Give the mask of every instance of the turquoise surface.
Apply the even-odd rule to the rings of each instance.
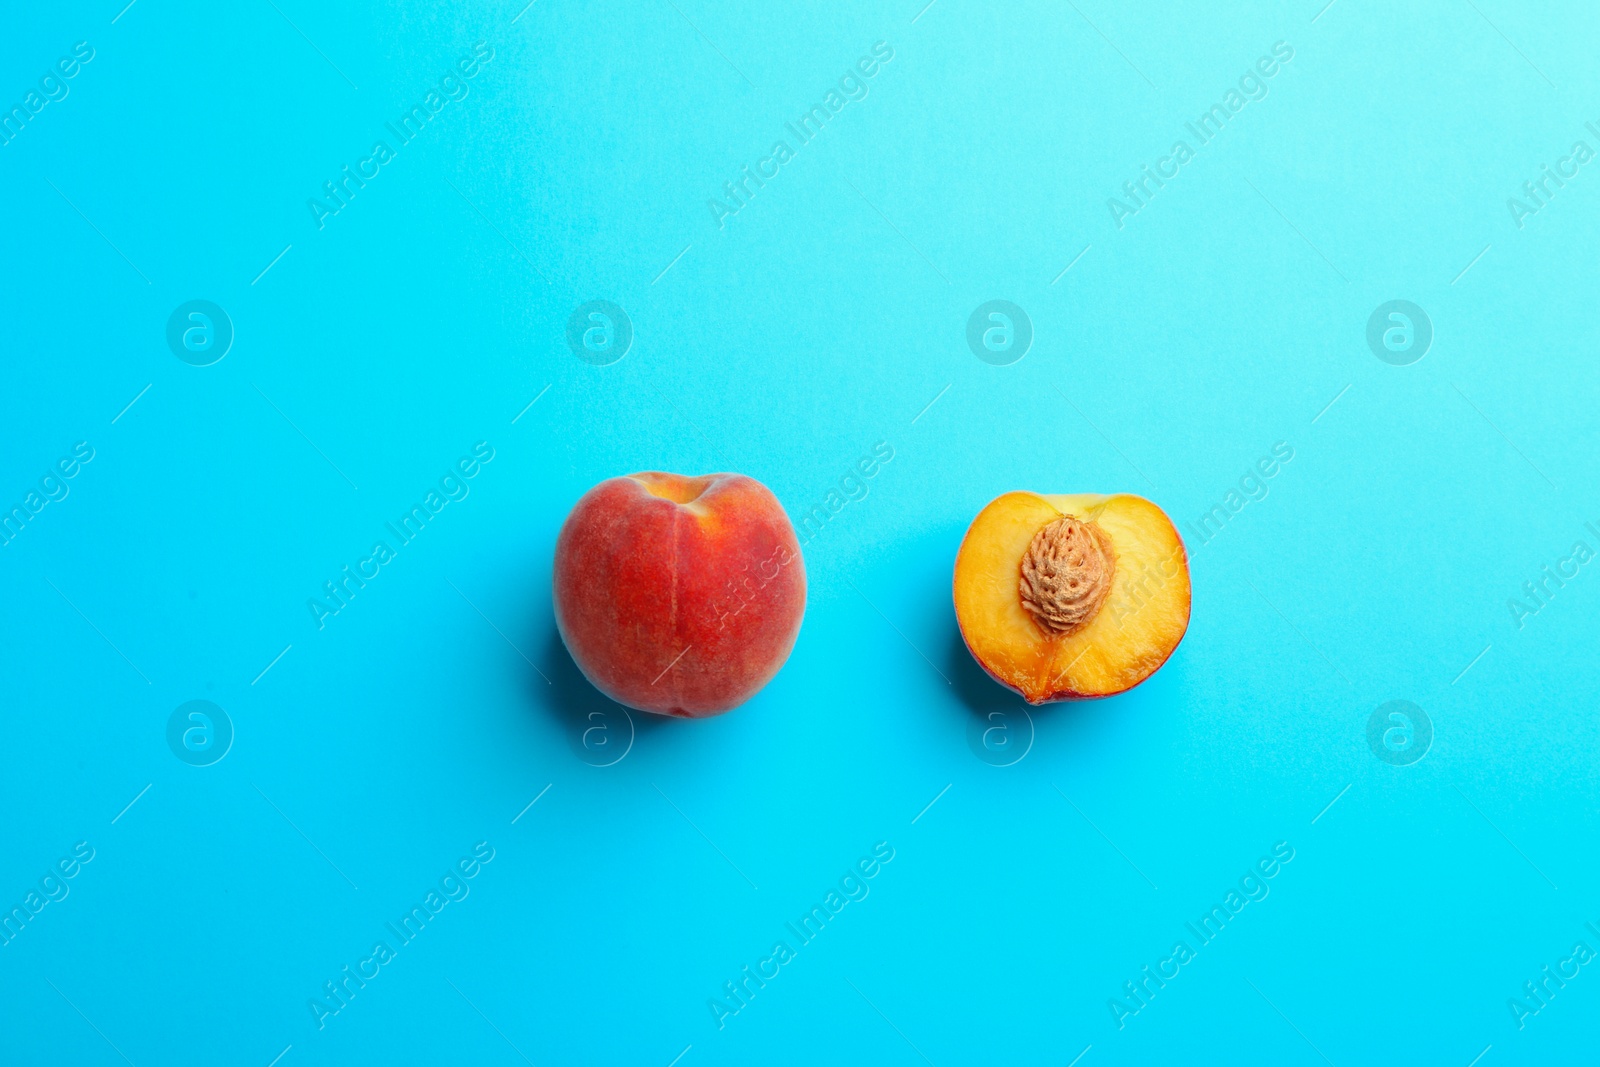
[[[1600,605],[1595,242],[1600,235],[1600,96],[1594,11],[1574,2],[1013,3],[417,2],[9,2],[0,39],[0,189],[9,208],[0,278],[0,560],[4,847],[0,851],[0,1059],[9,1064],[1116,1064],[1535,1064],[1582,1059],[1600,1018],[1596,606]],[[555,635],[548,577],[561,519],[592,483],[638,469],[745,472],[769,485],[803,529],[810,604],[789,664],[748,706],[706,722],[631,717],[586,684]],[[1171,513],[1190,549],[1195,604],[1187,639],[1156,677],[1117,699],[1031,709],[984,677],[960,644],[949,599],[953,553],[977,509],[1008,489],[1143,493]]]

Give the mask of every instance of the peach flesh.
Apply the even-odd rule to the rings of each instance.
[[[1154,503],[1134,495],[1059,495],[1012,492],[993,499],[972,522],[958,552],[952,588],[961,636],[976,660],[993,678],[1033,703],[1112,696],[1137,686],[1163,665],[1184,637],[1190,616],[1191,590],[1185,548],[1169,517]]]

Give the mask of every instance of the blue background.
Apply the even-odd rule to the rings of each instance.
[[[478,3],[10,3],[0,33],[0,102],[15,104],[80,40],[95,56],[0,152],[7,226],[0,272],[0,501],[9,510],[80,440],[95,457],[0,553],[4,748],[0,905],[15,907],[79,840],[96,854],[0,953],[0,1059],[14,1064],[613,1063],[1155,1063],[1544,1063],[1593,1045],[1600,981],[1587,966],[1520,1029],[1507,1001],[1600,927],[1594,563],[1520,621],[1508,606],[1598,520],[1594,297],[1600,178],[1591,162],[1520,226],[1506,203],[1600,121],[1594,14],[1576,3],[1434,0],[1162,5],[948,0],[825,5],[668,0]],[[736,713],[701,723],[628,717],[581,681],[554,632],[548,576],[561,518],[593,482],[639,469],[752,474],[799,516],[881,440],[895,456],[805,547],[810,604],[794,655],[768,689]],[[1191,548],[1195,609],[1186,641],[1154,679],[1118,699],[1031,710],[981,675],[959,642],[949,600],[950,565],[967,522],[1008,489],[1140,492],[1169,510]],[[319,630],[307,604],[481,440],[496,452],[457,500]],[[1109,1004],[1280,841],[1296,850],[1269,887],[1120,1030]],[[321,229],[307,204],[481,40],[494,58]],[[470,887],[320,1028],[310,1004],[480,841],[495,850]],[[1294,58],[1120,229],[1107,205],[1280,40]],[[722,1029],[709,1004],[881,841],[895,858]],[[1032,350],[1008,367],[981,362],[964,341],[968,314],[989,299],[1014,300],[1033,321]],[[166,345],[167,317],[192,298],[223,306],[237,335],[220,363],[189,366]],[[596,298],[624,307],[635,339],[620,362],[594,367],[566,345],[568,315]],[[1368,315],[1393,298],[1422,306],[1435,334],[1420,362],[1389,366],[1365,342]],[[165,740],[168,717],[187,700],[214,701],[236,733],[220,763],[187,766]],[[1365,733],[1374,708],[1413,700],[1433,721],[1432,750],[1408,767],[1379,760]],[[803,148],[784,130],[880,40],[894,58]],[[1280,441],[1294,457],[1207,543],[1192,528]],[[720,228],[707,202],[782,137],[795,155]],[[997,723],[1024,755],[1000,768],[971,739]]]

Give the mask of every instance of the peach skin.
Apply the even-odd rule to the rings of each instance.
[[[975,659],[994,679],[1020,693],[1030,703],[1110,696],[1128,690],[1153,674],[1171,655],[1186,632],[1190,614],[1191,591],[1185,547],[1169,518],[1156,504],[1135,495],[1049,495],[1013,491],[991,501],[972,522],[958,551],[953,580],[954,605],[962,637]]]
[[[558,631],[581,672],[605,695],[634,709],[694,719],[723,713],[748,700],[772,679],[790,654],[802,622],[806,589],[804,567],[794,529],[777,498],[762,483],[742,475],[725,473],[694,477],[645,471],[601,482],[583,496],[566,519],[556,543],[553,600]]]

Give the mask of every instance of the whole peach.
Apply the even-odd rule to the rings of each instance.
[[[790,654],[801,624],[805,601],[805,574],[795,531],[777,498],[759,481],[728,472],[697,477],[647,472],[602,481],[578,500],[557,537],[553,579],[556,622],[563,641],[583,674],[607,696],[634,709],[694,719],[724,713],[749,699],[775,675]]]

